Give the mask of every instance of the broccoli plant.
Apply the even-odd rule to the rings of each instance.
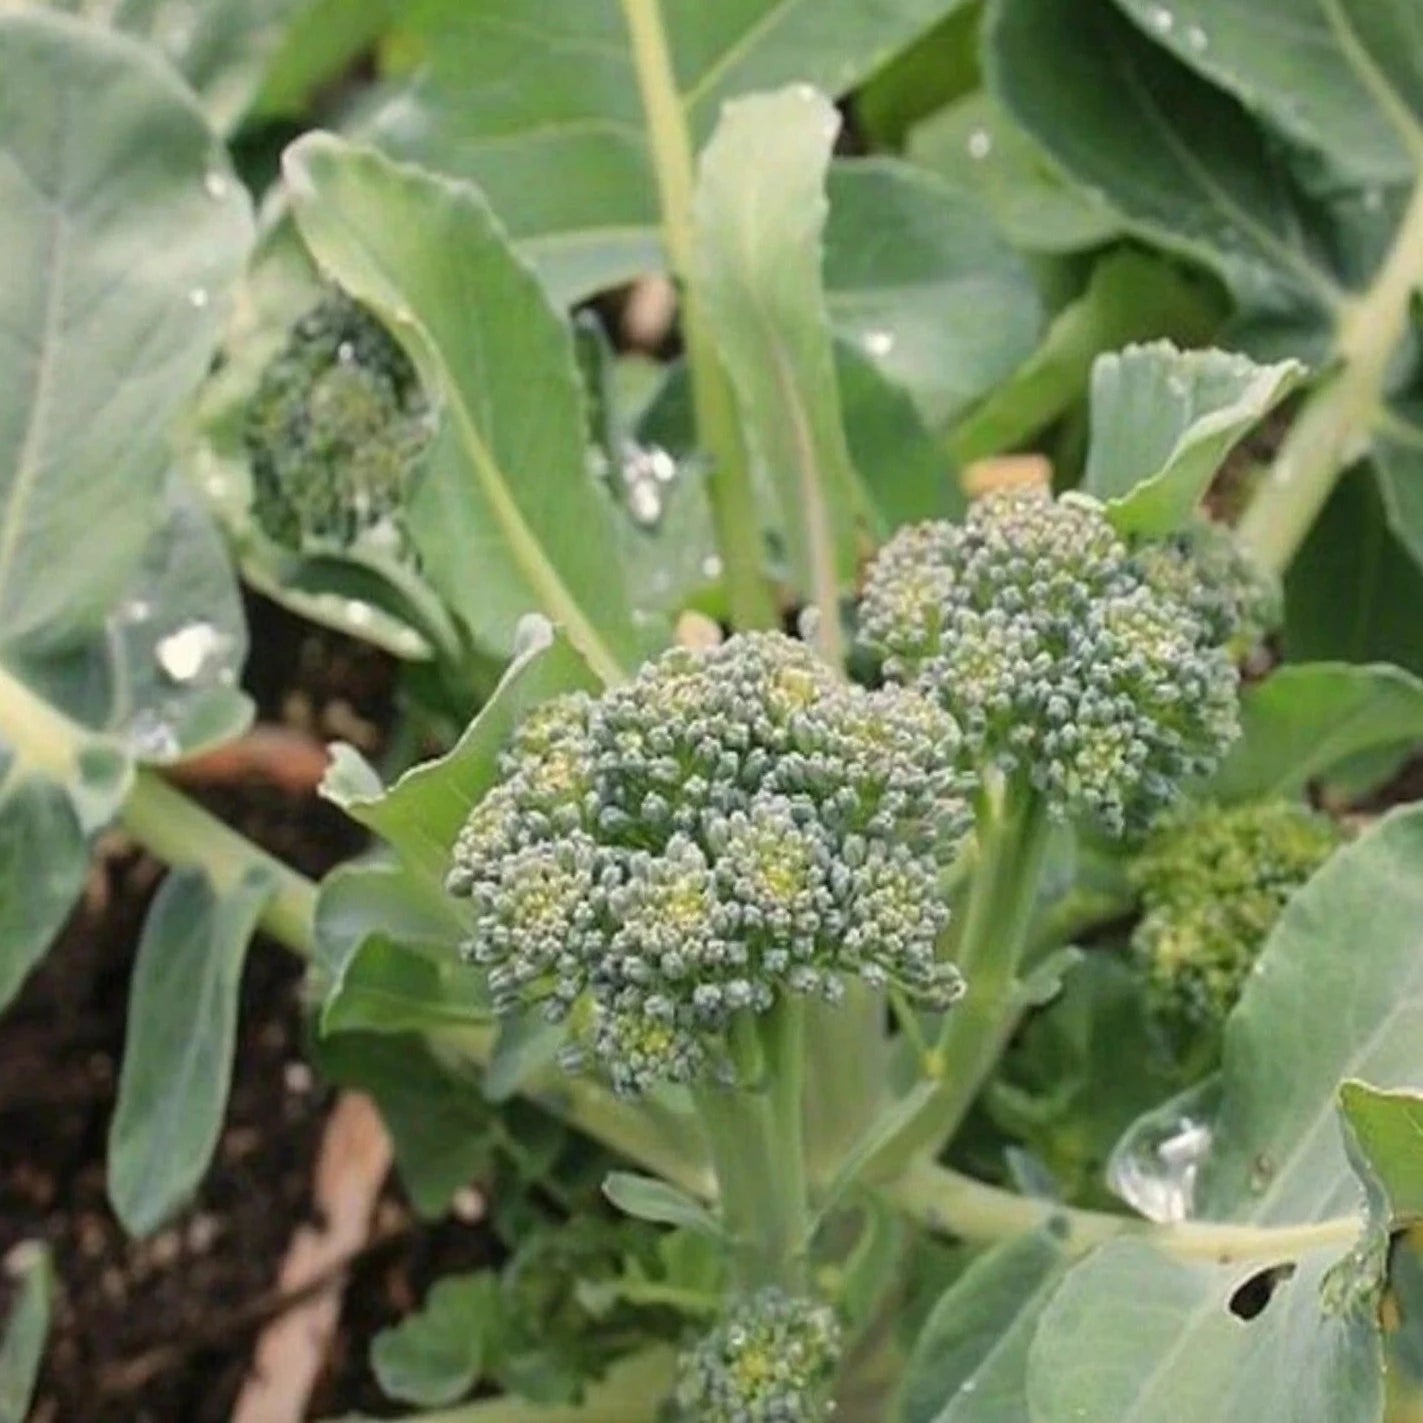
[[[310,1052],[324,1074],[376,1100],[413,1208],[436,1217],[474,1180],[492,1201],[489,1267],[444,1279],[373,1347],[373,1371],[392,1398],[474,1423],[882,1423],[1203,1423],[1254,1416],[1304,1423],[1376,1423],[1415,1348],[1384,1349],[1409,1310],[1401,1237],[1419,1224],[1423,832],[1409,761],[1423,736],[1417,608],[1419,359],[1409,317],[1423,281],[1423,111],[1406,0],[1154,6],[1131,0],[835,0],[822,6],[435,0],[409,7],[275,6],[260,26],[199,3],[180,46],[146,8],[35,4],[0,9],[0,245],[13,262],[0,319],[0,1006],[16,996],[81,894],[94,841],[117,829],[171,867],[142,929],[108,1151],[109,1200],[126,1229],[144,1237],[187,1208],[217,1145],[235,1056],[243,958],[257,934],[305,959]],[[314,884],[210,813],[170,772],[247,729],[238,580],[387,651],[399,665],[396,725],[378,765],[337,743],[322,793],[371,836],[370,852]],[[56,1271],[32,1250],[0,1352],[0,1411],[32,1393]],[[650,338],[630,308],[667,307]],[[1098,1165],[1122,1125],[1112,1185]]]

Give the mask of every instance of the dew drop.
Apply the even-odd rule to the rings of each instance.
[[[1208,47],[1209,41],[1206,31],[1199,25],[1191,25],[1186,32],[1186,40],[1188,47],[1197,53],[1204,53]]]
[[[987,158],[992,150],[993,144],[992,134],[985,128],[976,126],[967,137],[966,148],[969,156],[976,161],[981,161]]]
[[[644,480],[631,485],[627,492],[627,500],[629,511],[635,522],[644,527],[653,527],[659,522],[663,511],[662,497],[656,483]]]
[[[128,738],[134,750],[142,759],[157,761],[170,760],[178,756],[182,748],[175,729],[153,708],[142,708],[134,718],[128,727]]]
[[[162,670],[175,683],[187,685],[212,676],[221,670],[215,666],[230,645],[230,637],[205,620],[190,624],[163,638],[156,644],[155,655]]]
[[[703,559],[701,565],[701,573],[708,579],[715,579],[720,577],[723,571],[723,561],[717,554],[710,554]]]
[[[211,171],[205,176],[204,187],[208,196],[216,201],[221,201],[226,197],[229,191],[229,184],[227,178],[219,172]]]
[[[1150,18],[1152,25],[1159,33],[1166,34],[1173,29],[1175,21],[1173,12],[1163,6],[1158,6],[1151,11]]]
[[[353,627],[364,629],[369,628],[375,621],[375,609],[363,601],[351,599],[344,602],[343,609],[344,616]]]
[[[891,332],[883,330],[872,330],[864,334],[863,344],[866,351],[873,356],[880,357],[888,356],[893,350],[895,343],[895,338]]]
[[[189,303],[196,309],[202,310],[208,306],[210,297],[206,289],[201,287],[194,287],[188,294]]]
[[[1177,1097],[1133,1124],[1114,1149],[1107,1165],[1108,1188],[1148,1219],[1160,1223],[1175,1223],[1191,1216],[1197,1177],[1213,1145],[1213,1122],[1219,1098],[1219,1082],[1213,1079]]]

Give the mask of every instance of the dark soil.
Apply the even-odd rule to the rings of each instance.
[[[217,1423],[228,1418],[262,1325],[284,1306],[273,1292],[278,1269],[296,1226],[311,1218],[311,1172],[333,1095],[302,1060],[299,963],[276,944],[256,942],[245,973],[233,1091],[216,1158],[195,1203],[169,1227],[145,1242],[128,1242],[107,1204],[104,1182],[106,1138],[122,1051],[127,986],[144,911],[163,870],[131,846],[114,842],[96,865],[86,895],[59,941],[0,1024],[0,1258],[24,1240],[44,1239],[53,1249],[61,1290],[31,1423]],[[285,721],[322,735],[363,741],[376,753],[392,715],[394,671],[383,657],[337,636],[314,630],[266,602],[248,605],[256,656],[246,679],[265,721]],[[370,1337],[410,1309],[437,1275],[488,1260],[484,1232],[452,1220],[419,1230],[393,1184],[379,1207],[374,1245],[350,1273],[340,1334],[311,1408],[314,1418],[354,1410],[385,1411],[365,1363]],[[202,794],[215,811],[304,872],[317,875],[361,848],[360,835],[328,805],[261,785],[243,785]],[[0,1312],[8,1287],[0,1273]]]

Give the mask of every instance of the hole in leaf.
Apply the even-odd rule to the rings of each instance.
[[[1288,1262],[1259,1271],[1247,1279],[1235,1289],[1230,1298],[1228,1307],[1231,1313],[1243,1321],[1249,1321],[1258,1317],[1266,1308],[1279,1286],[1294,1275],[1297,1266],[1292,1262]]]

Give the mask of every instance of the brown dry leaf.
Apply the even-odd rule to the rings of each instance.
[[[251,1368],[232,1415],[232,1423],[301,1423],[339,1323],[343,1284],[340,1268],[365,1246],[381,1190],[392,1163],[392,1144],[372,1100],[362,1094],[347,1091],[338,1098],[326,1125],[315,1170],[312,1197],[325,1227],[300,1226],[294,1234],[279,1275],[278,1290],[283,1295],[294,1295],[324,1279],[327,1283],[271,1322],[258,1339]]]

